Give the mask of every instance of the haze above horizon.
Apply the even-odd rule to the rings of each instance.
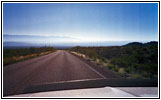
[[[34,42],[34,44],[37,40],[38,44],[42,39],[42,37],[54,37],[55,40],[47,38],[43,38],[43,41],[48,41],[48,43],[70,42],[74,43],[79,42],[92,42],[115,41],[158,41],[158,3],[3,3],[3,35],[8,36],[7,38],[4,38],[4,41],[33,42],[31,40],[37,39]],[[38,38],[28,39],[26,38],[30,36],[40,37]],[[17,38],[13,36],[19,36],[27,36],[25,37]]]

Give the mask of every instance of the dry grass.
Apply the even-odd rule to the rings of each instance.
[[[25,60],[36,57],[45,55],[51,53],[51,51],[47,51],[49,52],[43,52],[39,54],[31,54],[23,56],[21,56],[15,57],[17,56],[5,58],[3,60],[4,63],[2,64],[6,65],[10,64],[21,61]]]
[[[108,67],[106,66],[110,63],[109,62],[106,58],[106,62],[102,62],[101,59],[97,58],[95,60],[83,54],[76,52],[72,51],[70,52],[85,59],[91,62],[96,64],[97,65],[101,65],[103,67]]]
[[[38,55],[40,56],[45,55],[51,53],[51,51],[47,51],[49,52],[43,52]]]
[[[87,58],[87,56],[83,54],[76,52],[72,51],[70,52],[78,56],[85,58]]]
[[[125,73],[125,72],[124,68],[119,68],[118,72],[122,75],[126,74]]]

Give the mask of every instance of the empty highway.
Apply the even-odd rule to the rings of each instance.
[[[3,69],[3,95],[10,95],[22,93],[23,90],[28,87],[32,85],[39,84],[37,85],[42,84],[55,82],[70,81],[74,80],[101,79],[105,78],[104,76],[80,59],[66,51],[61,50],[57,50],[56,52],[46,55],[28,60],[20,62],[6,66]]]

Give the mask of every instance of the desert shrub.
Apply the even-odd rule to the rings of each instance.
[[[119,66],[115,65],[113,68],[114,71],[118,72],[119,68]]]
[[[54,51],[56,50],[52,47],[41,47],[39,48],[32,47],[28,48],[20,48],[8,49],[4,49],[3,52],[3,58],[10,57],[16,56],[15,57],[19,56],[23,56],[31,54],[38,54],[42,52],[53,51]]]
[[[132,78],[137,79],[143,78],[144,77],[140,74],[132,74]]]
[[[108,64],[107,67],[107,68],[112,69],[116,66],[112,64]]]
[[[120,73],[118,74],[124,75],[125,73],[125,72],[124,68],[119,68],[118,72]]]
[[[128,73],[132,73],[130,74],[135,73],[136,69],[132,66],[128,66],[130,67],[125,68],[125,71]]]
[[[46,54],[48,54],[50,50],[50,52],[52,52],[56,50],[52,47],[41,47],[39,48],[31,47],[29,48],[17,48],[11,49],[13,48],[8,48],[3,50],[3,64],[6,65],[20,61],[31,58],[35,57],[39,55],[40,56]]]
[[[108,59],[108,64],[109,63],[107,66],[109,69],[113,69],[115,71],[119,71],[119,68],[124,68],[124,71],[129,74],[139,74],[135,76],[137,76],[140,75],[146,77],[152,77],[158,74],[158,42],[141,43],[135,42],[134,43],[130,43],[126,45],[122,46],[118,46],[102,47],[75,47],[70,49],[77,52],[80,52],[91,57],[95,59],[95,57],[97,62],[97,57],[100,61],[98,62],[106,62],[107,60],[105,59]]]

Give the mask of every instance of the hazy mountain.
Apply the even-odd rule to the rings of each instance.
[[[139,46],[152,45],[158,45],[158,42],[156,41],[151,41],[146,43],[136,42],[132,42],[125,45],[123,46]]]
[[[34,46],[35,47],[40,46],[44,46],[46,45],[38,44],[31,43],[17,42],[3,42],[3,46],[4,48],[13,47],[29,47]]]
[[[143,45],[143,43],[137,42],[132,42],[132,43],[129,41],[110,41],[94,42],[87,42],[83,41],[79,42],[81,41],[78,42],[79,39],[70,37],[60,36],[41,36],[25,35],[3,35],[3,46],[6,47],[16,47],[33,46],[47,46],[62,47],[66,47],[83,46],[116,46],[127,45],[125,46],[132,45]],[[156,42],[150,42],[154,44]]]
[[[144,44],[146,45],[158,45],[158,42],[156,41],[152,41],[150,42]]]
[[[132,42],[130,43],[129,43],[123,46],[141,46],[145,44],[138,42]]]
[[[3,35],[3,37],[4,47],[9,46],[45,46],[43,45],[58,47],[71,46],[69,47],[74,46],[118,46],[123,45],[129,43],[128,41],[107,41],[97,42],[93,42],[79,41],[79,37],[77,38],[68,37],[64,36],[42,36],[26,35]]]
[[[69,42],[73,41],[77,41],[80,39],[70,37],[62,36],[42,36],[28,35],[3,35],[3,41],[6,42],[11,42],[9,41],[16,42],[21,42],[28,43],[45,44],[58,43]]]
[[[67,47],[82,46],[87,46],[85,47],[90,46],[118,46],[123,45],[129,42],[118,42],[112,41],[114,42],[108,41],[110,42],[106,41],[108,42],[91,42],[77,43],[38,43],[40,44],[36,43],[32,43],[20,42],[8,41],[10,42],[3,42],[3,46],[6,47],[17,47],[24,46],[22,47],[27,46],[47,46],[62,47]]]

